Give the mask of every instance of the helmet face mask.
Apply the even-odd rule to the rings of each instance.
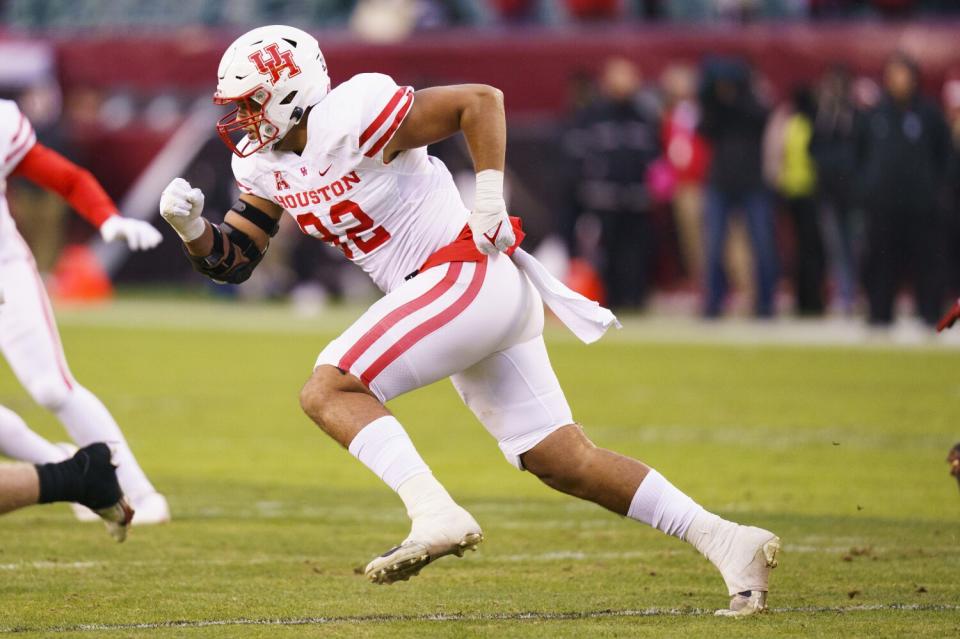
[[[224,143],[232,152],[240,157],[246,157],[266,148],[279,138],[279,128],[265,116],[266,108],[272,98],[270,91],[261,85],[245,95],[232,98],[214,97],[214,102],[219,105],[234,105],[233,109],[220,119],[217,124],[217,132]]]
[[[308,108],[321,100],[331,88],[325,62],[316,39],[299,29],[279,24],[255,29],[241,36],[228,47],[221,60],[218,71],[218,83],[214,98],[216,104],[234,106],[233,110],[219,120],[217,127],[218,134],[235,155],[245,157],[272,149],[300,120]]]

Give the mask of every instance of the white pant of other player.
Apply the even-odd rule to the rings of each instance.
[[[108,442],[114,450],[118,479],[129,500],[136,505],[138,523],[156,523],[170,518],[166,501],[154,488],[139,466],[114,418],[99,399],[75,380],[67,364],[47,294],[31,257],[0,260],[0,284],[5,300],[0,310],[0,350],[18,379],[36,402],[56,415],[77,445],[82,447],[97,441]],[[72,455],[72,447],[54,445],[30,430],[20,417],[4,407],[0,412],[0,452],[13,458],[38,464],[61,461]],[[99,520],[95,514],[80,506],[75,510],[81,519]]]
[[[498,443],[508,462],[523,470],[521,458],[557,430],[574,423],[571,411],[549,361],[543,340],[542,280],[536,288],[512,259],[501,253],[482,262],[442,264],[423,272],[382,298],[319,355],[316,366],[330,365],[358,377],[381,402],[450,376],[459,395]],[[468,512],[456,504],[436,481],[395,418],[386,415],[365,426],[349,444],[349,451],[374,471],[403,498],[412,521],[411,533],[402,544],[372,560],[365,572],[377,584],[409,579],[436,558],[474,548],[482,541],[481,527]],[[706,511],[651,469],[634,496],[627,515],[692,543],[719,568],[733,600],[724,614],[750,614],[765,606],[768,572],[775,564],[780,541],[770,532],[726,521]],[[515,258],[530,261],[529,255]]]

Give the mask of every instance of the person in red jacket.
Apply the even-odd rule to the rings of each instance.
[[[130,250],[152,249],[162,240],[161,234],[147,222],[121,216],[113,202],[91,174],[37,141],[31,124],[13,101],[0,100],[0,286],[4,299],[0,312],[0,350],[16,376],[35,401],[55,414],[77,445],[82,447],[97,442],[107,442],[114,447],[120,485],[139,514],[138,523],[146,524],[168,521],[170,516],[166,499],[157,492],[137,463],[117,423],[100,400],[74,379],[66,362],[49,300],[32,254],[17,229],[6,202],[6,180],[13,175],[22,177],[59,194],[83,217],[97,228],[105,241],[125,240]],[[0,411],[0,452],[13,458],[40,464],[62,461],[72,453],[72,447],[54,445],[37,436],[11,411]],[[95,515],[85,509],[76,509],[78,517],[96,519]]]

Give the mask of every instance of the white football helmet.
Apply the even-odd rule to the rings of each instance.
[[[233,104],[235,108],[218,122],[217,130],[226,145],[238,156],[245,157],[269,148],[299,122],[307,108],[319,102],[330,91],[330,82],[325,61],[316,38],[299,29],[281,24],[255,28],[241,36],[228,47],[219,64],[217,89],[213,99],[216,104]]]

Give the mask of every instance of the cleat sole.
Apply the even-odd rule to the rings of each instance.
[[[121,500],[112,506],[95,511],[98,516],[102,519],[110,535],[118,542],[123,542],[126,538],[130,526],[135,513],[133,509],[125,498],[121,498]]]
[[[477,547],[483,540],[483,533],[471,533],[466,535],[456,544],[452,545],[445,551],[432,555],[420,548],[415,549],[415,554],[404,556],[402,545],[397,550],[401,556],[386,565],[369,572],[366,576],[372,583],[380,585],[389,585],[398,581],[407,581],[412,577],[417,576],[422,569],[434,561],[448,555],[455,555],[462,558],[467,550],[475,551]]]

